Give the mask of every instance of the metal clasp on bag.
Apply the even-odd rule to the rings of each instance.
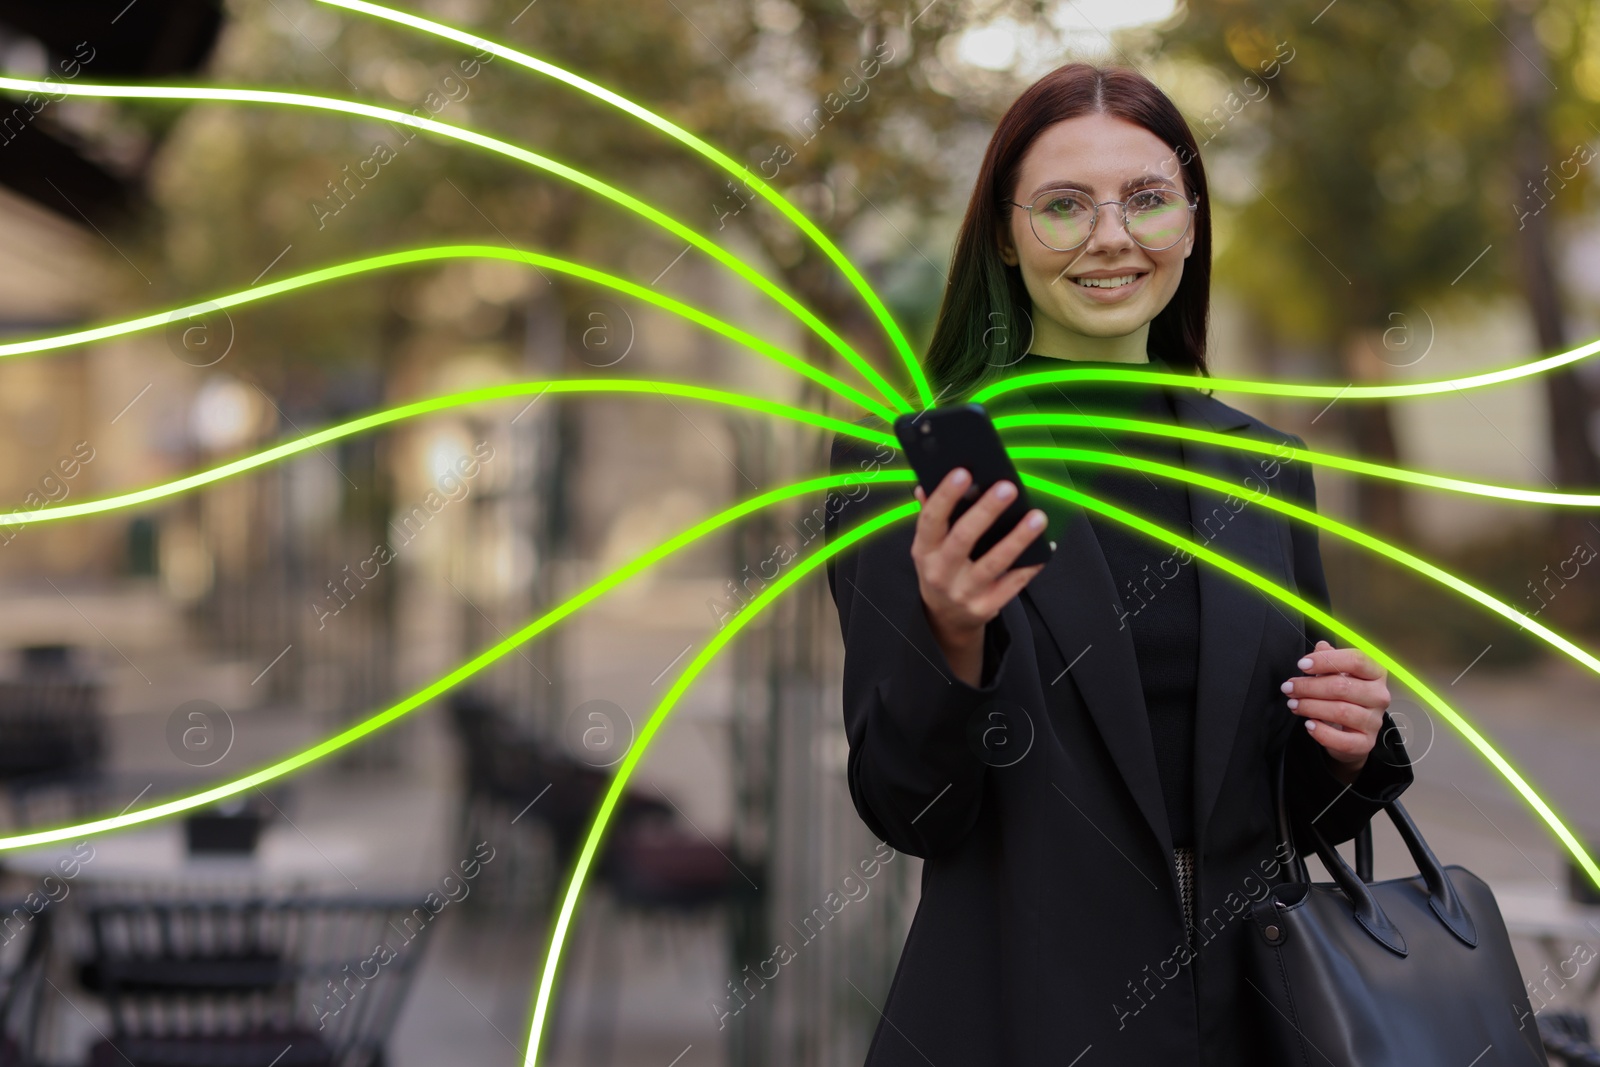
[[[1279,915],[1266,913],[1265,900],[1257,904],[1253,912],[1255,920],[1265,942],[1274,946],[1282,944],[1286,937],[1286,924]],[[1287,908],[1283,902],[1273,898],[1274,911]]]

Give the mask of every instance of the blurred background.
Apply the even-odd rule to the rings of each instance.
[[[590,77],[700,134],[775,184],[858,263],[921,350],[944,285],[952,238],[994,120],[1030,80],[1073,58],[1137,66],[1173,96],[1194,128],[1211,181],[1216,245],[1213,369],[1220,376],[1369,383],[1457,377],[1577,346],[1600,335],[1600,31],[1592,4],[1103,0],[1000,2],[413,0],[414,8]],[[679,552],[356,745],[196,816],[0,855],[0,1063],[519,1064],[556,898],[602,791],[678,671],[759,591],[774,559],[814,548],[822,500],[801,498]],[[0,817],[8,831],[118,813],[240,776],[395,705],[647,548],[739,499],[826,470],[826,434],[685,398],[533,395],[406,420],[157,504],[0,531]],[[852,810],[845,784],[837,615],[818,574],[753,623],[687,694],[638,767],[573,929],[544,1059],[558,1065],[835,1065],[861,1061],[916,903],[919,863],[877,844]],[[380,252],[476,242],[564,256],[700,306],[851,380],[851,370],[758,292],[670,234],[552,175],[384,122],[259,105],[118,102],[34,95],[0,109],[0,329],[14,341],[152,313]],[[361,275],[245,307],[205,310],[120,339],[0,361],[0,497],[21,511],[155,485],[374,410],[461,389],[562,376],[703,383],[856,418],[809,382],[649,304],[531,266],[462,259]],[[0,3],[0,70],[53,81],[263,86],[352,98],[487,132],[598,176],[696,228],[793,293],[899,383],[890,348],[838,271],[747,188],[632,118],[506,61],[307,0]],[[1597,679],[1482,609],[1323,536],[1336,611],[1411,664],[1478,726],[1594,849],[1600,849]],[[1438,854],[1487,878],[1501,901],[1540,1020],[1599,1021],[1600,899],[1507,784],[1414,698],[1395,692],[1418,775],[1405,800]],[[1500,388],[1388,404],[1227,398],[1316,448],[1530,489],[1600,487],[1600,364],[1586,363]],[[1318,472],[1319,507],[1443,564],[1590,649],[1600,645],[1600,518],[1428,492]],[[1413,873],[1388,824],[1375,825],[1379,877]]]

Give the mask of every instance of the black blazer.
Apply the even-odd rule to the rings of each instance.
[[[911,554],[912,520],[896,523],[836,557],[827,567],[845,644],[843,697],[851,797],[865,824],[892,847],[924,859],[920,900],[868,1054],[868,1067],[1069,1067],[1231,1067],[1268,1062],[1255,1044],[1253,1015],[1265,1002],[1241,978],[1247,906],[1289,875],[1276,839],[1270,774],[1283,756],[1291,818],[1312,819],[1330,843],[1345,842],[1412,781],[1411,762],[1387,713],[1379,742],[1353,786],[1341,784],[1279,688],[1323,633],[1297,613],[1199,560],[1200,636],[1194,788],[1197,948],[1188,949],[1167,818],[1129,629],[1118,626],[1114,583],[1083,509],[1063,506],[1045,535],[1058,543],[1051,561],[987,628],[984,684],[976,689],[952,675],[924,615]],[[1180,531],[1325,607],[1329,601],[1314,530],[1259,506],[1189,485],[1193,533]],[[1304,463],[1183,442],[1184,466],[1315,507],[1312,474]],[[1302,443],[1209,396],[1181,387],[1172,391],[1181,424],[1278,442]],[[829,537],[910,494],[899,484],[836,494],[826,508]],[[837,474],[880,465],[884,451],[836,436],[830,465]],[[1027,598],[1045,625],[1035,630],[1021,600]]]

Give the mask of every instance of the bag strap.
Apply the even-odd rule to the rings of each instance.
[[[1307,883],[1311,880],[1304,859],[1296,847],[1289,822],[1284,787],[1285,765],[1287,761],[1287,745],[1276,762],[1274,769],[1274,806],[1279,853],[1288,856],[1290,882]]]
[[[1371,821],[1364,823],[1357,837],[1357,861],[1361,871],[1353,870],[1312,821],[1307,827],[1317,855],[1352,905],[1355,919],[1377,940],[1403,956],[1406,952],[1404,938],[1382,910],[1368,886],[1373,879]],[[1428,888],[1430,907],[1442,923],[1459,939],[1471,947],[1477,944],[1475,925],[1439,861],[1398,799],[1386,802],[1383,807],[1409,851]],[[1291,873],[1298,882],[1310,882],[1304,859],[1295,848],[1285,798],[1287,747],[1278,762],[1275,787],[1275,798],[1280,840],[1288,846],[1292,858]]]
[[[1280,850],[1291,857],[1289,861],[1291,881],[1309,882],[1310,878],[1303,856],[1295,845],[1289,822],[1284,785],[1287,751],[1286,747],[1277,763],[1274,786],[1275,809]],[[1370,821],[1363,825],[1356,838],[1356,874],[1364,883],[1373,880],[1373,853]]]
[[[1313,821],[1306,827],[1313,840],[1316,853],[1353,907],[1353,917],[1379,942],[1402,956],[1408,954],[1404,937],[1383,910],[1369,886],[1369,880],[1359,877],[1339,852],[1326,839]],[[1370,821],[1361,831],[1370,835]]]

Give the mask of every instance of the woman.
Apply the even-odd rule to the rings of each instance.
[[[1277,840],[1272,787],[1280,761],[1298,848],[1310,820],[1331,844],[1347,841],[1413,778],[1389,712],[1385,672],[1360,650],[1335,648],[1312,623],[1227,574],[1105,518],[1031,494],[1050,514],[1047,535],[1037,508],[978,561],[968,552],[1015,490],[994,485],[953,524],[949,513],[967,485],[958,469],[921,502],[917,523],[892,526],[834,559],[829,574],[845,640],[844,701],[850,794],[866,826],[895,848],[925,859],[919,905],[867,1059],[870,1065],[1239,1065],[1265,1062],[1252,1019],[1264,1003],[1242,971],[1249,905],[1287,875],[1288,852]],[[1002,376],[1070,366],[1122,366],[1204,374],[1211,238],[1204,172],[1192,134],[1171,101],[1137,72],[1071,63],[1029,87],[1003,117],[988,147],[960,232],[926,367],[946,403]],[[1241,498],[1109,467],[1036,463],[1027,468],[1144,516],[1326,606],[1328,597],[1314,530]],[[989,409],[1109,412],[1285,444],[1302,443],[1195,389],[1138,385],[1011,392]],[[1315,507],[1311,472],[1300,462],[1147,435],[1051,429],[1033,439],[1147,456]],[[839,509],[830,537],[898,497],[881,487]],[[1056,544],[1049,563],[1007,570],[1024,546],[1041,535]],[[865,469],[866,447],[836,439],[834,471]]]

